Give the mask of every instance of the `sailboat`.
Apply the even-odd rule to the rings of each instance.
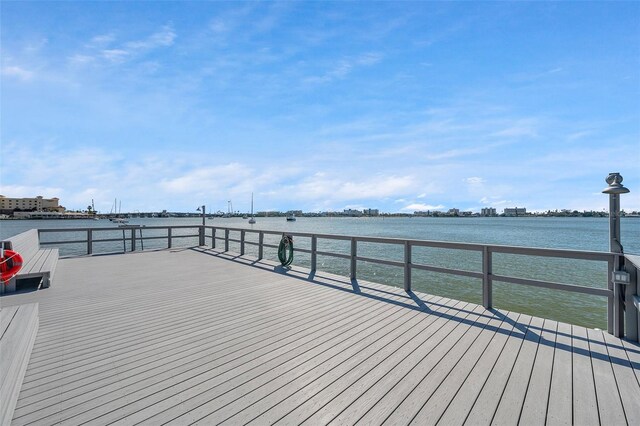
[[[128,222],[127,218],[121,217],[121,200],[120,202],[118,211],[116,211],[116,207],[118,206],[117,202],[117,197],[114,201],[114,205],[112,211],[116,212],[116,216],[109,219],[111,222],[119,224],[127,224]]]
[[[250,224],[255,224],[256,222],[254,215],[253,208],[253,194],[252,192],[251,203],[251,217],[248,222]]]

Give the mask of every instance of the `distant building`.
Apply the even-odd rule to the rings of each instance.
[[[374,209],[368,208],[370,209],[364,209],[363,212],[364,215],[373,216],[379,216],[379,211],[378,209]]]
[[[489,207],[487,208],[482,208],[481,211],[481,216],[486,216],[490,217],[493,216],[497,216],[497,213],[496,208]]]
[[[526,208],[520,208],[517,207],[513,208],[505,208],[503,212],[505,216],[522,216],[526,215]]]
[[[362,214],[362,212],[358,210],[352,209],[344,209],[343,211],[343,215],[348,216],[361,216]]]
[[[455,208],[452,208],[448,210],[447,215],[452,216],[459,216],[460,214],[460,213],[459,209]]]
[[[13,211],[17,210],[26,211],[36,211],[43,212],[41,211],[56,212],[64,212],[65,208],[59,205],[59,198],[44,199],[41,195],[34,198],[11,198],[0,195],[0,211]]]

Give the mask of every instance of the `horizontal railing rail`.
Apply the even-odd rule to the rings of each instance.
[[[355,236],[286,231],[286,235],[309,240],[308,248],[296,246],[296,251],[310,255],[310,270],[316,271],[318,255],[349,260],[349,277],[356,279],[358,262],[384,265],[403,269],[403,285],[406,292],[412,291],[412,270],[418,270],[474,278],[482,281],[482,305],[489,310],[493,307],[493,282],[501,282],[603,297],[607,299],[608,332],[619,336],[623,335],[625,315],[628,323],[632,320],[631,312],[636,312],[636,324],[638,307],[634,309],[633,300],[638,306],[636,287],[620,289],[610,276],[601,288],[499,274],[493,271],[493,256],[497,254],[606,262],[609,270],[613,270],[616,254],[605,252],[455,242],[364,236]],[[264,249],[277,249],[278,245],[265,241],[265,236],[283,236],[284,232],[231,227],[192,225],[172,226],[130,226],[115,228],[90,228],[40,229],[39,234],[74,232],[86,232],[86,240],[46,241],[42,245],[87,244],[87,254],[93,254],[93,244],[99,243],[123,241],[123,251],[127,251],[126,242],[128,240],[131,251],[136,251],[136,241],[143,247],[144,241],[166,239],[166,248],[172,248],[175,239],[198,238],[199,245],[204,246],[208,239],[212,248],[218,248],[219,243],[225,244],[219,250],[230,251],[230,243],[239,244],[239,255],[245,255],[246,246],[258,247],[258,259],[264,259]],[[476,252],[481,256],[481,270],[468,270],[431,265],[420,262],[413,253],[415,248],[421,247]],[[377,244],[399,246],[402,259],[386,259],[358,254],[358,243]],[[349,247],[343,252],[318,248],[318,242],[323,240],[348,242]],[[96,239],[94,233],[123,231],[122,238],[108,238]],[[166,235],[142,235],[142,231],[166,229]],[[627,325],[629,338],[637,340],[637,326]],[[640,260],[639,255],[627,262],[632,269]],[[197,230],[197,234],[175,234],[190,229]],[[247,240],[247,234],[257,234],[257,241]]]

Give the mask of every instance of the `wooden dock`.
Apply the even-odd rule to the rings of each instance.
[[[236,424],[445,424],[604,424],[609,425],[640,424],[640,347],[604,332],[501,310],[485,310],[482,306],[361,281],[357,282],[321,272],[311,276],[304,270],[286,271],[269,262],[238,257],[198,248],[62,259],[58,264],[55,285],[49,289],[1,297],[2,306],[39,302],[40,327],[11,424]]]

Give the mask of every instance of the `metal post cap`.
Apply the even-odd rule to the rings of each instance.
[[[622,185],[623,177],[617,172],[611,172],[605,180],[609,186],[602,191],[603,193],[608,194],[621,194],[630,192],[630,190]]]

